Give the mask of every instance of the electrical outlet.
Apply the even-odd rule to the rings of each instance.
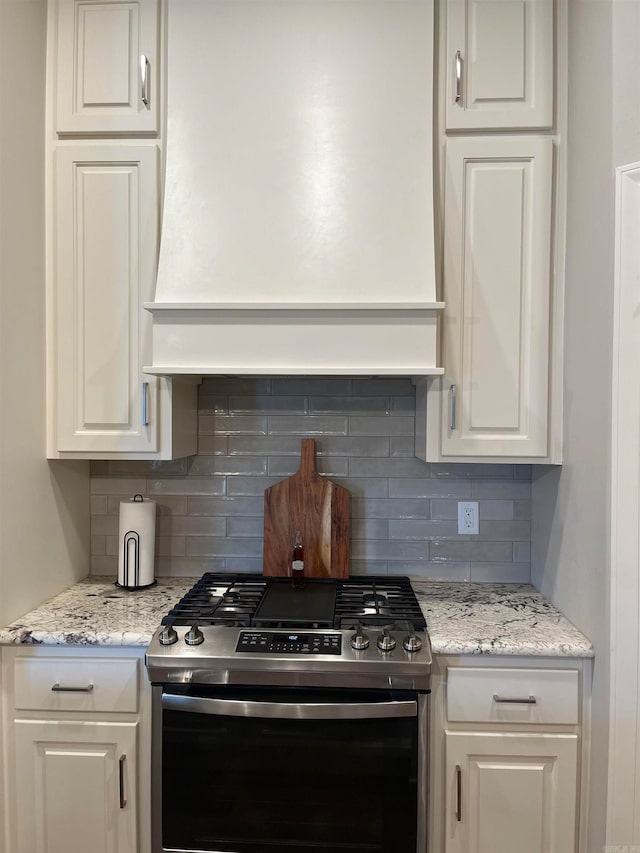
[[[479,533],[479,516],[478,501],[473,502],[458,502],[458,533],[470,535]]]

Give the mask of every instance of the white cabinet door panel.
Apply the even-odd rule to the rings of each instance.
[[[448,731],[446,735],[446,853],[572,853],[575,849],[575,825],[577,780],[577,734],[481,733],[454,732]]]
[[[450,394],[449,404],[442,407],[442,456],[543,456],[547,455],[551,199],[552,177],[552,140],[545,138],[495,137],[448,140],[446,158],[445,241],[444,278],[447,308],[444,329],[445,392]]]
[[[447,53],[446,58],[446,125],[448,129],[547,128],[553,125],[553,81],[554,77],[553,24],[553,0],[446,0]]]
[[[58,451],[156,451],[158,444],[157,415],[157,378],[142,375],[146,347],[150,347],[150,319],[142,304],[153,292],[156,264],[158,224],[157,201],[157,150],[155,146],[116,146],[62,147],[56,152],[56,249],[57,447]]]
[[[57,101],[56,130],[61,133],[157,132],[158,111],[157,107],[158,7],[157,0],[58,0]],[[146,92],[143,92],[143,69],[146,76]]]
[[[119,723],[15,720],[18,817],[17,821],[18,853],[134,853],[137,849],[137,815],[135,791],[137,723]]]

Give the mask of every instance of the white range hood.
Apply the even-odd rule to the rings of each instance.
[[[433,213],[433,0],[168,0],[168,92],[166,172],[160,260],[155,301],[145,305],[153,314],[153,364],[144,369],[157,374],[340,374],[416,375],[437,373],[437,316],[443,304],[436,301]]]

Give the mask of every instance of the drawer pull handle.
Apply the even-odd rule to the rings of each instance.
[[[119,759],[119,805],[120,809],[124,809],[127,803],[125,796],[124,785],[124,766],[126,755],[122,754]]]
[[[509,704],[520,704],[533,705],[537,704],[537,700],[535,696],[531,695],[530,694],[528,698],[502,697],[497,694],[493,694],[493,698],[494,702],[498,703]]]
[[[55,683],[51,688],[51,692],[78,693],[90,693],[94,690],[94,685],[90,684],[85,687],[68,687],[62,686],[58,683]]]
[[[462,818],[462,771],[460,765],[456,765],[456,818],[457,822],[461,822]]]

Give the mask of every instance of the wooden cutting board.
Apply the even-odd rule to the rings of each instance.
[[[304,550],[305,576],[313,578],[348,577],[349,571],[350,512],[350,494],[348,490],[319,475],[316,469],[315,452],[315,439],[302,439],[300,468],[295,474],[265,490],[264,497],[264,531],[263,574],[270,576],[286,576],[290,574],[290,565],[297,531],[301,533]]]

